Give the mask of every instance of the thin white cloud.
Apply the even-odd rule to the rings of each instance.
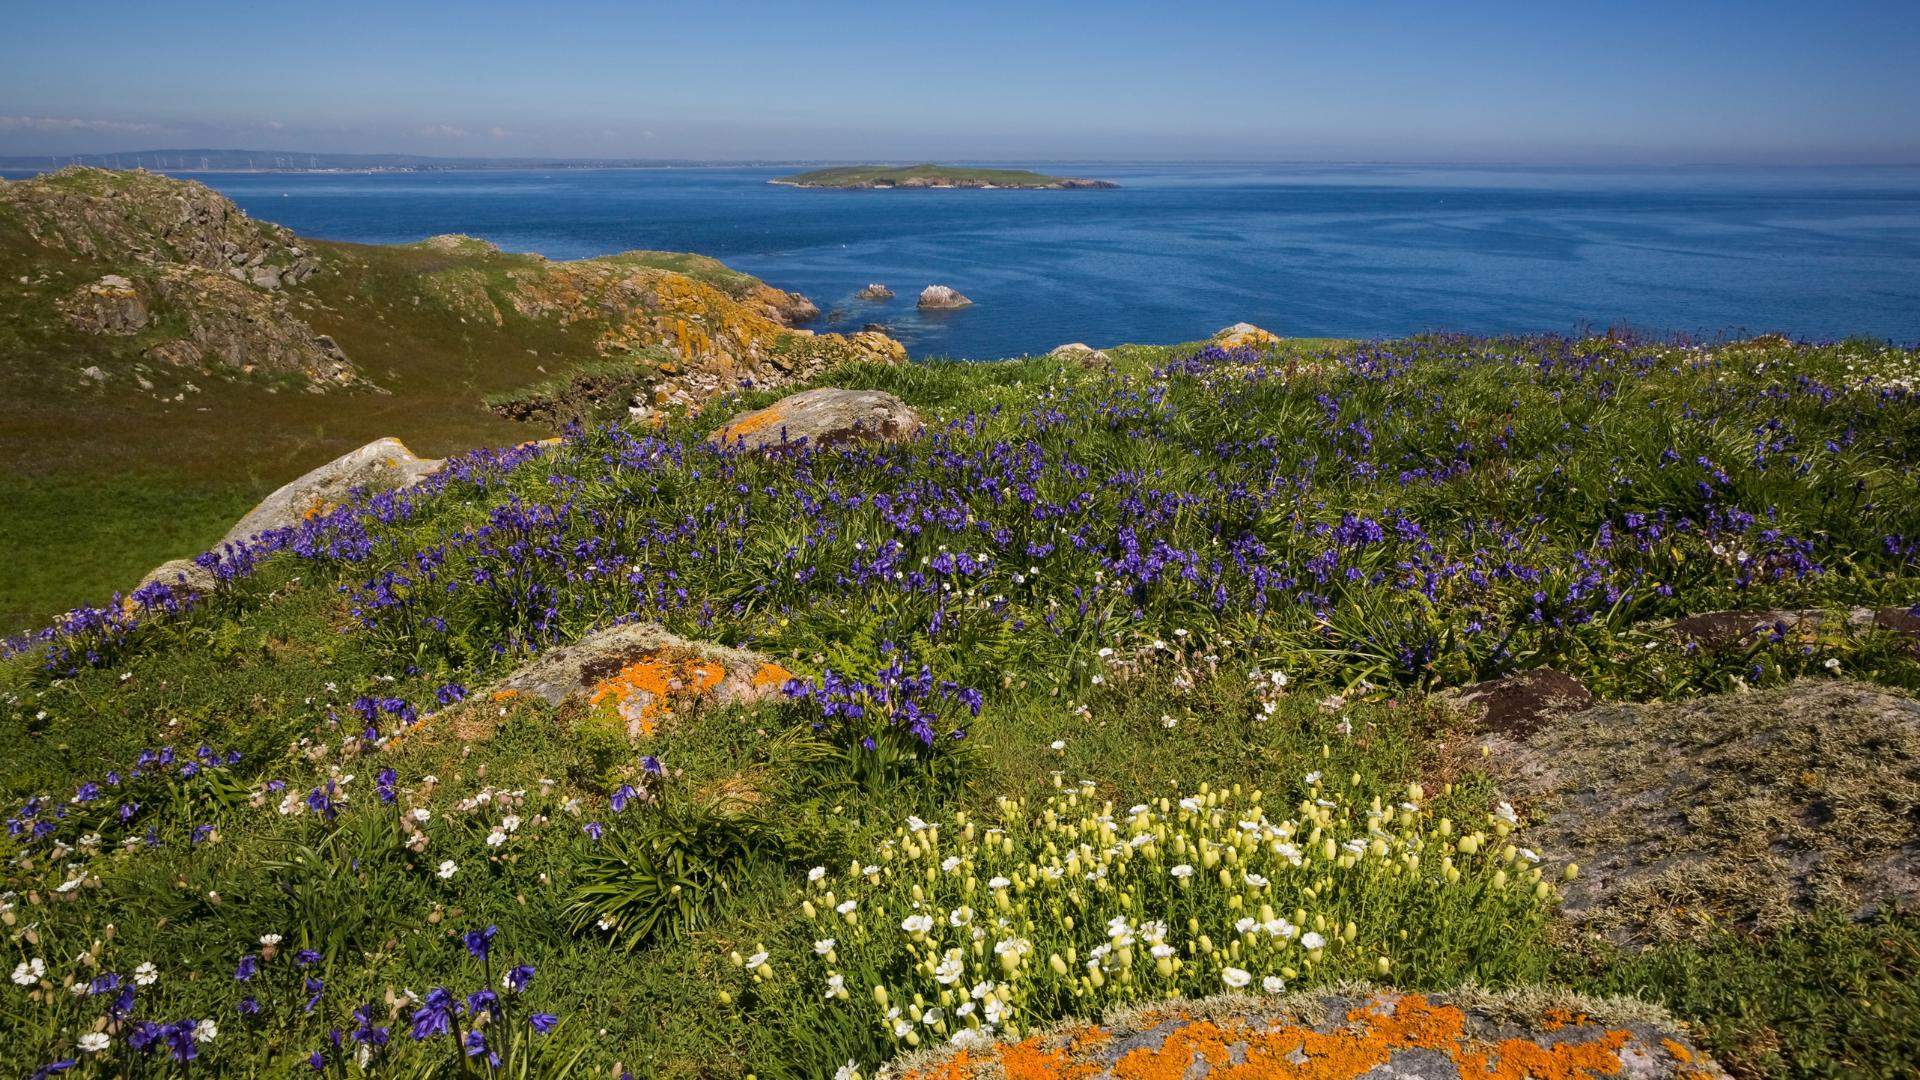
[[[452,138],[463,137],[469,135],[466,129],[447,124],[433,124],[424,126],[418,129],[417,133],[423,136]]]
[[[152,123],[60,117],[30,116],[0,116],[0,131],[127,133],[153,133],[168,129]]]

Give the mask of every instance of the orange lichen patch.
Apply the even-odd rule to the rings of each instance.
[[[792,673],[779,664],[770,662],[761,665],[751,680],[752,687],[757,690],[782,687],[794,677]]]
[[[521,691],[510,689],[502,689],[494,691],[490,696],[490,699],[496,702],[503,702],[518,697]]]
[[[631,736],[650,735],[676,699],[697,698],[711,693],[726,677],[726,665],[714,660],[667,656],[655,653],[633,661],[593,686],[588,698],[590,707],[609,706],[628,721]]]
[[[726,443],[730,443],[738,439],[772,427],[786,420],[784,413],[777,404],[748,414],[725,426],[715,433],[716,438]]]
[[[1139,1044],[1105,1065],[1092,1053],[1113,1038],[1112,1033],[1088,1028],[1064,1037],[1059,1033],[1041,1035],[972,1054],[965,1052],[911,1076],[924,1080],[965,1080],[998,1072],[1011,1080],[1182,1080],[1203,1063],[1208,1080],[1351,1080],[1389,1063],[1397,1052],[1432,1051],[1446,1056],[1467,1080],[1593,1080],[1620,1075],[1625,1069],[1621,1052],[1634,1037],[1630,1030],[1593,1027],[1584,1016],[1563,1010],[1542,1019],[1560,1031],[1585,1028],[1592,1035],[1581,1039],[1578,1031],[1549,1045],[1524,1037],[1494,1039],[1475,1036],[1463,1009],[1416,995],[1379,995],[1348,1012],[1345,1026],[1327,1032],[1296,1023],[1236,1020],[1172,1020],[1180,1025],[1165,1033],[1158,1044]],[[1678,1063],[1693,1057],[1673,1040],[1663,1040],[1662,1047]],[[1148,1015],[1134,1020],[1136,1030],[1156,1029],[1166,1023]]]
[[[1679,1062],[1683,1064],[1690,1064],[1693,1058],[1692,1050],[1672,1039],[1662,1039],[1661,1044],[1664,1049]]]
[[[322,500],[317,499],[310,502],[301,512],[301,519],[306,520],[311,520],[322,516],[336,509],[336,504]]]

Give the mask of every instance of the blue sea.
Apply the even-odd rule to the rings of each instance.
[[[561,260],[641,248],[700,252],[813,299],[826,312],[816,329],[850,329],[882,322],[918,356],[997,357],[1044,350],[1068,340],[1105,344],[1191,340],[1243,319],[1285,335],[1386,336],[1422,331],[1567,332],[1614,327],[1706,338],[1773,331],[1816,340],[1856,335],[1920,343],[1920,168],[1576,168],[1105,164],[1055,168],[1119,181],[1118,191],[823,191],[767,185],[790,169],[737,167],[358,174],[197,174],[253,214],[318,237],[386,243],[457,231]],[[920,315],[912,298],[928,283],[953,285],[976,303],[955,313]],[[884,282],[899,294],[890,304],[860,303],[853,293],[868,282]]]

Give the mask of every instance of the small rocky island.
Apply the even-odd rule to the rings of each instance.
[[[851,190],[910,189],[1026,189],[1030,190],[1111,189],[1120,186],[1112,181],[1054,176],[1026,170],[920,164],[911,166],[846,166],[821,169],[769,180],[774,185]]]

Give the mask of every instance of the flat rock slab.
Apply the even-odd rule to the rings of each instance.
[[[735,416],[709,436],[706,442],[719,448],[764,452],[833,445],[857,441],[892,443],[910,440],[921,432],[923,425],[917,414],[895,395],[879,391],[820,388],[789,396],[765,408]]]
[[[1483,1080],[1492,1076],[1581,1079],[1721,1078],[1726,1074],[1657,1009],[1513,995],[1420,995],[1381,991],[1346,993],[1336,992],[1263,998],[1233,996],[1152,1006],[1110,1017],[1105,1023],[1069,1025],[1016,1042],[994,1042],[920,1055],[895,1074],[905,1080],[1000,1080],[1005,1077],[1116,1080],[1122,1078],[1311,1077],[1317,1080]]]
[[[396,438],[386,437],[367,444],[307,473],[274,491],[231,528],[222,543],[243,543],[264,532],[294,526],[307,519],[324,514],[349,501],[356,489],[364,488],[375,491],[397,490],[414,485],[441,468],[441,460],[419,458]]]
[[[1859,918],[1920,901],[1920,700],[1881,688],[1836,680],[1807,680],[1776,690],[1718,695],[1677,703],[1602,703],[1583,711],[1546,713],[1537,728],[1486,740],[1504,790],[1532,819],[1513,841],[1533,849],[1552,870],[1570,860],[1582,867],[1576,880],[1562,885],[1563,914],[1575,924],[1625,945],[1700,938],[1718,927],[1773,929],[1816,910],[1835,910]]]
[[[1866,608],[1862,607],[1829,611],[1820,609],[1729,611],[1702,613],[1675,620],[1673,631],[1681,642],[1716,651],[1749,645],[1770,638],[1799,641],[1815,638],[1824,629],[1846,630],[1881,629],[1920,639],[1920,617],[1913,608],[1898,607]]]
[[[1593,706],[1595,700],[1589,690],[1575,678],[1555,669],[1544,667],[1470,685],[1436,696],[1465,712],[1473,719],[1476,730],[1524,736],[1539,728],[1550,714],[1579,711]]]
[[[544,653],[502,681],[492,694],[496,700],[529,695],[557,705],[575,697],[621,721],[632,739],[649,735],[677,709],[696,703],[730,704],[756,701],[775,696],[792,676],[785,668],[754,652],[679,637],[652,623],[631,623],[595,632],[577,643]]]

